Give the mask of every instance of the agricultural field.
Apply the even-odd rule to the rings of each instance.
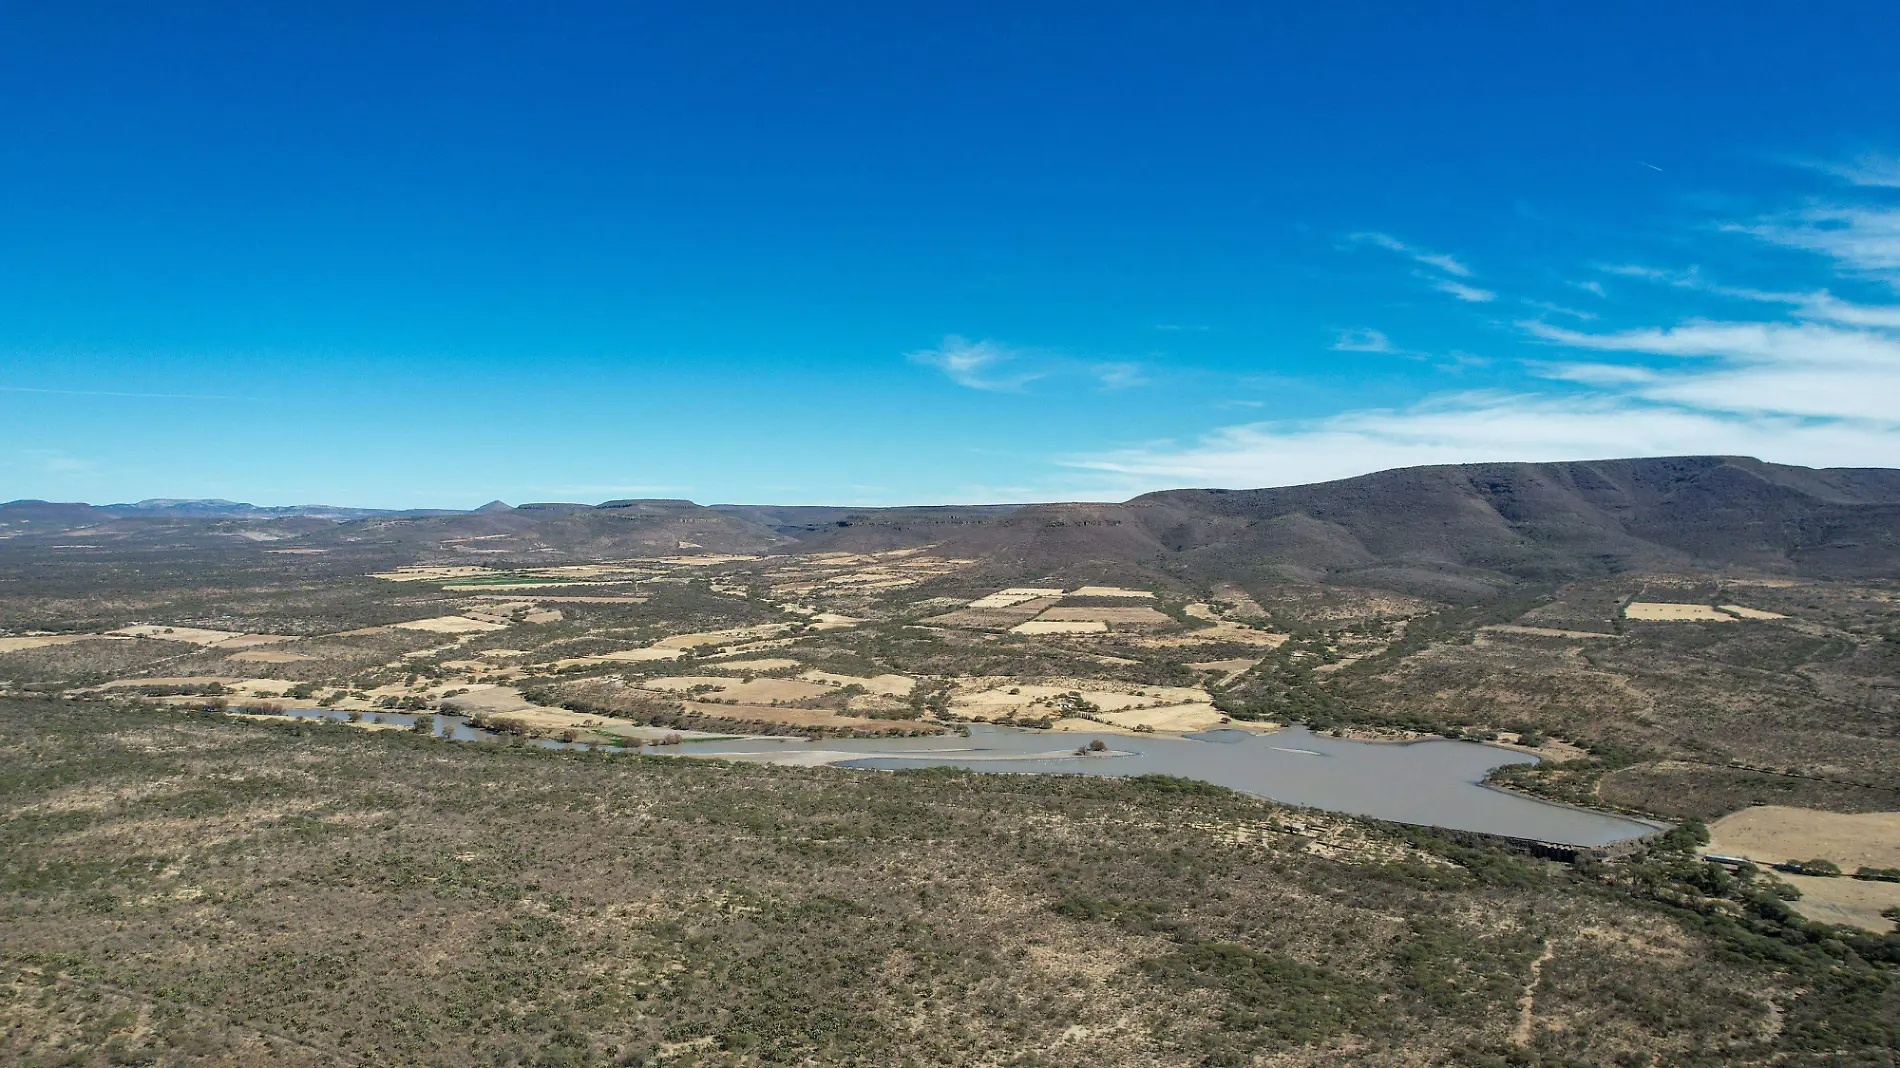
[[[1215,580],[1107,566],[1016,567],[928,548],[512,560],[475,541],[430,554],[342,544],[315,551],[126,548],[0,556],[0,789],[7,791],[1,1050],[17,1063],[872,1064],[1640,1064],[1860,1064],[1894,1041],[1892,882],[1884,881],[1900,806],[1900,590],[1893,583],[1654,570],[1520,585],[1475,601],[1274,574]],[[1377,743],[1459,736],[1540,756],[1492,772],[1495,787],[1677,827],[1609,860],[1544,858],[1502,843],[1291,808],[1190,782],[828,768],[824,744],[722,760],[676,760],[703,740],[945,738],[997,727],[1048,733],[1050,753],[1126,750],[1149,736],[1271,731],[1288,726]],[[432,733],[453,720],[490,741],[463,745]],[[1826,860],[1844,875],[1769,869]],[[1748,857],[1738,875],[1697,853]]]

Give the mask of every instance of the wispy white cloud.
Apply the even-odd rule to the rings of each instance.
[[[1386,334],[1380,330],[1369,328],[1357,328],[1341,331],[1331,348],[1333,351],[1382,354],[1395,354],[1401,351],[1392,344]]]
[[[1799,318],[1869,327],[1900,327],[1900,305],[1866,305],[1843,300],[1824,290],[1797,292],[1780,292],[1720,284],[1707,278],[1696,267],[1678,271],[1636,265],[1604,266],[1606,272],[1738,300],[1790,306],[1793,314]]]
[[[1900,288],[1900,208],[1859,204],[1823,204],[1747,224],[1737,224],[1728,228],[1775,244],[1830,256],[1840,267],[1864,276],[1875,278]]]
[[[1261,486],[1329,479],[1403,465],[1513,460],[1550,461],[1638,455],[1739,454],[1814,466],[1900,466],[1900,305],[1854,302],[1825,289],[1726,285],[1700,272],[1627,264],[1597,268],[1608,274],[1738,301],[1726,319],[1687,319],[1630,329],[1595,330],[1531,319],[1516,324],[1525,337],[1569,357],[1523,363],[1544,386],[1508,393],[1488,391],[1444,394],[1401,408],[1349,411],[1313,420],[1251,422],[1216,429],[1190,440],[1169,440],[1063,458],[1060,463],[1123,494],[1177,485]],[[1900,209],[1874,205],[1825,205],[1726,229],[1828,257],[1841,275],[1879,276],[1900,285]],[[1900,168],[1863,160],[1835,172],[1862,187],[1900,186]],[[1340,352],[1392,352],[1385,333],[1363,328],[1342,333],[1332,347]],[[1425,274],[1438,287],[1466,299],[1491,299],[1496,294],[1450,278]],[[1382,235],[1356,235],[1356,239],[1410,255],[1416,251]],[[1525,300],[1530,307],[1589,323],[1592,315]],[[1600,282],[1571,283],[1598,296],[1607,295]]]
[[[941,370],[952,381],[967,388],[995,392],[1020,392],[1033,381],[1058,378],[1091,380],[1102,390],[1123,390],[1149,383],[1145,368],[1138,362],[1122,360],[1089,361],[1036,349],[1011,346],[989,340],[973,341],[952,334],[935,348],[905,354],[909,361]]]
[[[1728,323],[1696,322],[1665,329],[1643,329],[1605,334],[1587,334],[1538,323],[1521,324],[1533,337],[1569,347],[1607,352],[1635,353],[1697,360],[1697,366],[1653,368],[1584,364],[1560,365],[1553,377],[1600,386],[1619,384],[1629,387],[1631,397],[1717,412],[1781,414],[1827,419],[1870,420],[1900,425],[1900,338],[1882,331],[1858,330],[1814,323]]]
[[[1452,256],[1428,251],[1408,244],[1382,232],[1363,232],[1349,235],[1350,240],[1368,244],[1410,257],[1417,262],[1458,277],[1469,277],[1472,273],[1469,267]]]
[[[1572,308],[1546,301],[1528,299],[1521,302],[1527,306],[1552,314],[1557,314],[1588,321],[1598,319],[1598,314]]]
[[[1405,409],[1350,412],[1311,422],[1262,422],[1220,429],[1189,443],[1166,442],[1061,460],[1064,465],[1101,475],[1107,484],[1130,493],[1168,486],[1247,486],[1284,485],[1340,478],[1397,466],[1513,461],[1538,462],[1649,455],[1717,454],[1765,456],[1781,462],[1828,465],[1850,456],[1865,464],[1900,465],[1900,436],[1885,426],[1855,422],[1817,422],[1783,417],[1734,416],[1637,403],[1609,397],[1555,398],[1546,396],[1479,393],[1450,396]]]
[[[1164,323],[1154,325],[1152,329],[1165,332],[1207,332],[1210,328],[1204,325],[1195,325]]]
[[[938,369],[958,385],[983,391],[1019,392],[1027,383],[1043,376],[1041,372],[1022,367],[1023,352],[991,341],[972,341],[952,334],[935,348],[907,353],[906,358],[913,362]]]
[[[1489,302],[1495,300],[1497,296],[1495,292],[1454,281],[1441,279],[1433,282],[1434,288],[1454,296],[1460,300],[1468,302]]]
[[[1750,362],[1813,366],[1836,366],[1868,370],[1900,372],[1900,341],[1880,331],[1855,330],[1814,323],[1692,322],[1669,328],[1647,328],[1603,334],[1575,331],[1536,320],[1518,324],[1533,337],[1577,348],[1683,357],[1723,357]]]
[[[1148,380],[1139,364],[1129,362],[1106,362],[1090,365],[1089,371],[1104,389],[1124,389],[1146,384]]]
[[[1817,168],[1858,186],[1900,188],[1900,157],[1873,155],[1869,154],[1844,162],[1818,162],[1812,165]]]

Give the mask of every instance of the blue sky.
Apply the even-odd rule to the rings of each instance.
[[[868,503],[1121,498],[1156,487],[1290,484],[1418,463],[1724,452],[1811,465],[1900,466],[1900,13],[1886,3],[1669,5],[1309,5],[646,5],[72,5],[11,5],[0,32],[0,497],[106,501],[162,496],[401,507],[673,495],[709,502]]]

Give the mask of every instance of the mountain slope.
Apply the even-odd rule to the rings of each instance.
[[[939,552],[982,560],[997,571],[1132,567],[1192,579],[1298,579],[1372,585],[1442,596],[1480,597],[1503,585],[1656,567],[1747,567],[1783,573],[1861,577],[1900,572],[1900,472],[1875,469],[1812,470],[1731,457],[1687,457],[1544,464],[1486,464],[1400,469],[1328,483],[1259,490],[1188,489],[1147,494],[1120,505],[1039,505],[1026,507],[985,528],[965,531],[943,542]]]

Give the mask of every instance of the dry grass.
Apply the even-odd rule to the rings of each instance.
[[[917,680],[904,675],[886,674],[868,677],[813,670],[800,675],[801,679],[840,686],[857,685],[872,693],[893,697],[903,697],[909,695],[915,688]]]
[[[1100,713],[1099,718],[1109,723],[1131,729],[1143,727],[1162,732],[1193,732],[1206,730],[1220,725],[1228,718],[1210,703],[1202,702],[1126,711]]]
[[[1743,809],[1711,823],[1709,852],[1744,857],[1765,863],[1827,859],[1850,873],[1858,867],[1900,868],[1900,812],[1841,813],[1776,805],[1761,805]]]
[[[1789,906],[1806,918],[1827,924],[1846,924],[1874,932],[1884,932],[1895,927],[1894,921],[1882,915],[1883,910],[1900,907],[1900,883],[1868,881],[1842,877],[1820,877],[1780,873],[1780,877],[1798,889],[1802,896]]]
[[[18,651],[36,649],[99,639],[107,636],[83,634],[81,635],[45,635],[10,637],[0,637],[0,654]]]

